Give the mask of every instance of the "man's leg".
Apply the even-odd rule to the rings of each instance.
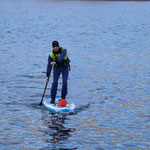
[[[56,67],[54,67],[53,74],[53,81],[51,89],[51,103],[55,103],[55,98],[57,93],[58,81],[60,74],[61,71],[60,68]]]
[[[68,86],[67,88],[67,82],[69,74],[69,70],[68,66],[67,66],[63,68],[62,73],[62,78],[63,82],[62,86],[61,97],[63,99],[65,99],[67,94],[67,90]]]

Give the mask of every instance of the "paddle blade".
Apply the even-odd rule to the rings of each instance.
[[[42,106],[42,100],[39,104],[39,106]]]

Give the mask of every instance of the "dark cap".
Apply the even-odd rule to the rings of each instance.
[[[52,43],[52,47],[56,47],[59,46],[59,42],[57,41],[53,41]]]

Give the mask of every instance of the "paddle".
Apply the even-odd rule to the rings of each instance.
[[[48,81],[45,86],[44,90],[41,101],[39,105],[42,105],[43,100],[45,93],[48,83]]]
[[[48,83],[47,81],[46,83],[42,97],[41,101],[39,105],[41,106],[42,104],[45,93]],[[51,75],[51,72],[52,68],[51,68],[50,73]],[[50,79],[50,76],[49,77]]]

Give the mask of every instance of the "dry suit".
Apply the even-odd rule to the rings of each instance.
[[[60,76],[61,73],[62,75],[62,83],[61,98],[64,99],[66,98],[67,92],[67,82],[69,73],[70,65],[69,63],[70,61],[67,54],[67,50],[63,48],[60,47],[58,51],[59,52],[54,52],[54,50],[49,54],[48,59],[47,70],[46,74],[48,78],[50,76],[51,68],[52,70],[51,62],[54,61],[56,62],[56,65],[54,65],[53,70],[53,81],[51,89],[51,95],[52,101],[50,102],[54,103],[55,101],[56,93],[57,95],[58,80]]]

